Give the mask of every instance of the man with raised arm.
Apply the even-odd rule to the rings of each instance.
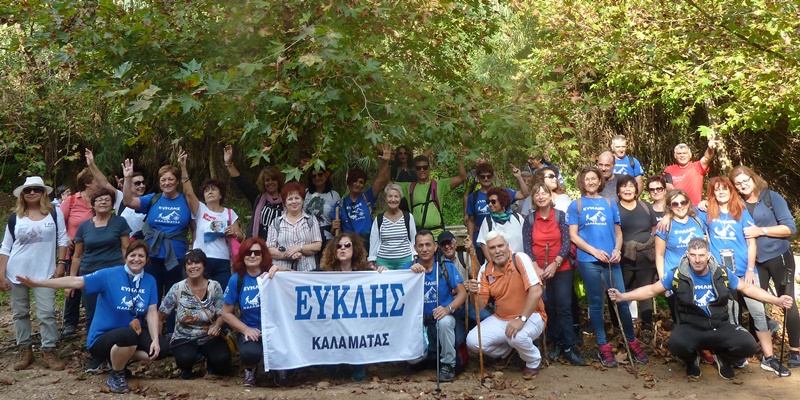
[[[431,230],[436,238],[444,230],[445,224],[441,208],[441,203],[448,192],[464,182],[467,174],[462,162],[458,160],[458,175],[450,178],[442,179],[431,179],[430,161],[427,156],[421,155],[414,158],[412,163],[418,178],[418,182],[397,182],[404,189],[404,197],[408,198],[410,211],[414,215],[414,220],[417,225],[417,231],[424,229]]]
[[[688,195],[692,204],[696,205],[702,200],[704,176],[709,170],[717,148],[720,142],[716,140],[709,140],[707,148],[703,156],[699,161],[691,162],[692,153],[689,147],[685,143],[681,143],[676,146],[674,150],[674,156],[676,163],[665,168],[663,174],[667,183],[667,190],[676,189],[683,189]]]

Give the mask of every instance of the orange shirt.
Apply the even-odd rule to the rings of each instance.
[[[488,303],[490,297],[494,297],[496,308],[494,315],[501,320],[508,321],[516,318],[521,315],[526,303],[528,295],[528,289],[532,286],[540,284],[540,279],[533,267],[531,259],[525,254],[512,252],[506,265],[502,268],[495,268],[494,262],[490,261],[485,269],[480,272],[480,286],[478,294],[484,302]],[[544,303],[540,300],[535,310],[541,317],[546,323],[546,314],[544,310]],[[517,268],[512,259],[517,257]]]

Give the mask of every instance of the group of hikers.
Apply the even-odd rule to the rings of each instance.
[[[751,169],[741,165],[703,185],[719,144],[712,139],[697,162],[686,144],[674,147],[675,164],[646,179],[640,161],[627,154],[627,138],[616,135],[594,165],[580,170],[575,181],[581,197],[570,199],[560,170],[540,155],[530,156],[523,170],[510,165],[515,188],[500,186],[492,163],[479,158],[470,172],[458,160],[458,176],[433,180],[429,154],[414,156],[408,146],[378,150],[379,170],[370,185],[365,170],[348,170],[344,198],[332,188],[331,171],[323,167],[311,170],[306,185],[287,179],[277,167],[264,168],[253,185],[234,165],[232,145],[222,149],[224,165],[233,183],[253,207],[248,225],[241,224],[236,212],[225,206],[228,188],[220,179],[204,179],[196,191],[187,166],[191,157],[181,150],[177,167],[167,164],[158,170],[157,192],[146,194],[146,179],[129,158],[122,166],[122,180],[109,180],[95,164],[92,150],[85,150],[87,167],[78,174],[75,194],[61,186],[56,193],[38,176],[28,177],[13,193],[18,200],[8,220],[0,251],[0,290],[10,292],[15,336],[19,350],[13,369],[26,369],[35,361],[31,340],[30,292],[34,293],[44,367],[59,371],[66,367],[55,349],[59,336],[55,307],[56,289],[66,289],[62,335],[76,335],[83,303],[88,351],[87,373],[111,369],[107,384],[111,392],[127,393],[128,362],[174,357],[182,379],[191,379],[196,361],[204,359],[207,380],[229,374],[232,357],[238,355],[246,386],[255,386],[263,353],[258,279],[296,271],[383,271],[405,269],[425,274],[424,322],[429,346],[423,359],[408,360],[416,370],[437,365],[437,378],[452,382],[468,361],[467,352],[505,359],[515,350],[524,362],[523,379],[537,376],[544,356],[581,367],[593,358],[606,367],[617,367],[615,352],[606,335],[605,304],[633,364],[649,362],[640,339],[654,336],[654,297],[664,294],[675,326],[667,345],[674,356],[686,363],[687,377],[700,377],[699,361],[716,364],[720,377],[734,379],[734,368],[745,368],[749,357],[760,353],[760,367],[783,377],[792,373],[773,350],[773,334],[783,327],[789,338],[788,367],[800,367],[800,320],[793,292],[794,261],[789,239],[797,231],[788,203]],[[466,252],[459,251],[455,234],[446,229],[442,207],[446,194],[466,182],[463,200]],[[582,287],[588,300],[589,327],[582,327],[577,288]],[[767,317],[766,303],[784,308],[784,327]],[[582,350],[584,329],[595,334],[597,351]],[[287,385],[292,371],[272,370],[275,385]],[[366,379],[365,365],[350,365],[352,380]],[[386,211],[372,215],[382,193]],[[749,330],[741,322],[744,308],[749,312]],[[339,366],[327,365],[325,371],[335,374]],[[652,203],[640,199],[646,190]]]

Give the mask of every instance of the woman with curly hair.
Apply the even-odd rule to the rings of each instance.
[[[524,217],[512,211],[510,207],[512,200],[511,195],[506,188],[494,187],[487,192],[487,201],[490,213],[482,222],[477,238],[477,243],[479,244],[486,259],[490,260],[486,243],[486,235],[490,232],[495,230],[503,233],[508,243],[511,250],[515,252],[523,252],[524,248],[523,244],[522,227]]]

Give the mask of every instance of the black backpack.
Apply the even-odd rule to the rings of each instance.
[[[410,213],[404,210],[401,212],[403,213],[404,223],[407,233],[409,240],[413,242],[413,238],[411,237],[410,226]],[[379,232],[382,225],[382,221],[385,213],[381,213],[376,217],[377,221],[377,225]]]
[[[7,232],[11,234],[12,241],[16,241],[15,231],[15,227],[17,219],[17,215],[16,212],[12,212],[9,216],[7,222],[8,229]],[[58,219],[57,212],[55,208],[50,212],[50,216],[51,216],[55,224],[56,238],[56,245],[58,241]]]

